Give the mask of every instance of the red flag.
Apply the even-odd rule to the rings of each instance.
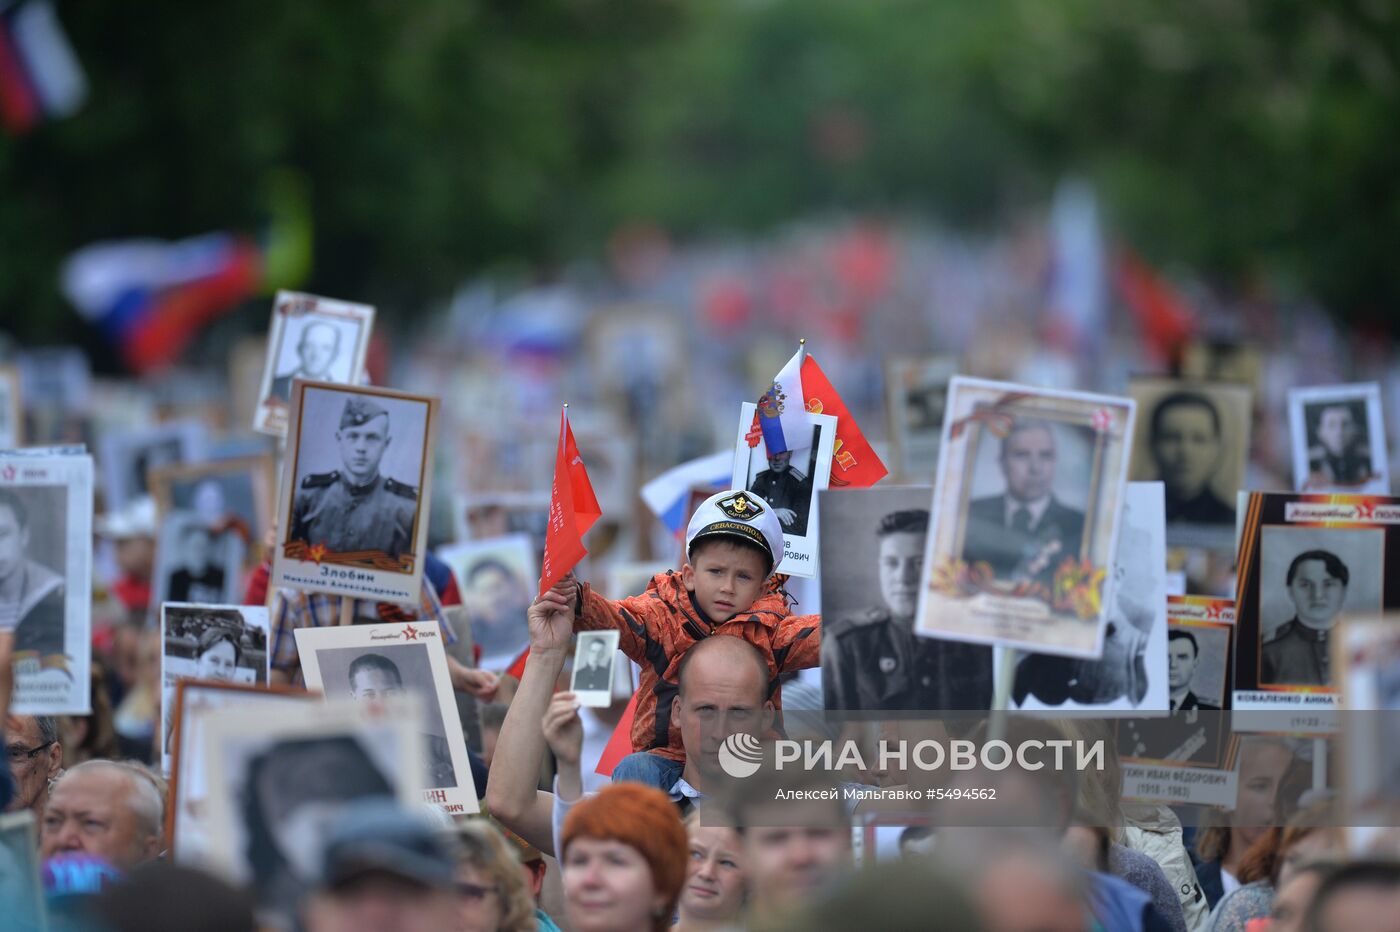
[[[1145,344],[1156,356],[1158,362],[1168,362],[1195,331],[1196,317],[1190,305],[1144,261],[1125,248],[1117,258],[1114,269],[1114,281],[1123,299],[1134,315]]]
[[[618,763],[632,751],[631,733],[638,700],[638,693],[634,692],[601,755],[594,772],[600,775],[610,777]]]
[[[507,676],[513,676],[517,681],[522,678],[530,652],[528,646],[512,663],[509,668],[505,671]]]
[[[889,473],[887,468],[873,450],[845,405],[813,357],[809,353],[801,365],[801,380],[806,409],[811,413],[832,415],[838,419],[830,480],[831,488],[872,486]]]
[[[601,510],[589,480],[568,421],[566,409],[561,412],[560,430],[552,488],[550,512],[540,585],[541,595],[573,568],[588,553],[582,542],[583,536],[601,515]]]

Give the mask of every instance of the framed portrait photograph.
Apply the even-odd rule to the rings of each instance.
[[[151,494],[151,475],[158,468],[203,460],[206,450],[207,430],[202,422],[192,420],[174,421],[135,430],[116,430],[105,433],[99,442],[99,461],[102,465],[102,498],[105,511],[110,513],[121,509],[134,500]]]
[[[1390,491],[1388,455],[1379,383],[1358,384],[1292,389],[1288,395],[1288,409],[1296,490],[1301,491],[1335,491],[1387,495]]]
[[[1400,825],[1400,613],[1370,617],[1354,616],[1341,622],[1333,643],[1334,662],[1339,675],[1343,706],[1349,713],[1342,734],[1342,772],[1340,781],[1348,817],[1360,825]]]
[[[11,365],[0,365],[0,450],[8,450],[20,447],[24,441],[23,409],[19,368]]]
[[[1134,426],[1135,404],[1126,398],[1042,389],[958,376],[952,380],[933,504],[934,518],[926,549],[916,631],[921,635],[1003,646],[1066,657],[1099,658],[1112,602],[1112,571],[1125,492],[1129,441]]]
[[[417,728],[422,737],[422,799],[453,815],[474,813],[479,810],[462,728],[438,625],[434,620],[403,623],[298,629],[294,632],[307,688],[322,692],[327,700],[349,700],[369,704],[387,696],[410,694],[419,697],[423,714]]]
[[[167,602],[160,606],[161,643],[162,725],[161,763],[164,774],[170,774],[176,684],[185,679],[259,686],[268,684],[269,665],[268,640],[269,633],[268,608],[261,606],[250,606]]]
[[[343,701],[282,703],[273,717],[266,706],[237,704],[209,710],[203,717],[201,752],[206,758],[208,828],[202,866],[254,894],[260,927],[291,928],[299,904],[318,879],[321,853],[327,834],[348,805],[375,798],[395,801],[406,808],[416,805],[421,793],[418,770],[402,762],[421,759],[420,734],[413,725],[421,718],[420,702],[414,696],[391,696],[371,705]]]
[[[1092,710],[1107,714],[1168,708],[1166,552],[1162,483],[1129,483],[1126,488],[1113,571],[1112,594],[1101,657],[1092,660],[1034,653],[1020,656],[1016,667],[1011,696],[1012,707],[1027,710]]]
[[[234,708],[275,720],[289,703],[319,702],[319,695],[289,686],[251,685],[225,680],[175,679],[167,709],[171,729],[168,803],[165,814],[166,845],[177,862],[198,866],[206,862],[210,843],[208,759],[204,755],[204,716],[212,710]]]
[[[1235,616],[1233,600],[1192,595],[1169,597],[1167,656],[1170,716],[1124,720],[1118,728],[1120,758],[1123,762],[1125,800],[1174,804],[1186,803],[1219,808],[1233,808],[1238,781],[1229,764],[1233,739],[1228,712],[1231,698],[1231,655]]]
[[[161,517],[176,512],[182,512],[193,516],[214,533],[230,529],[240,530],[248,542],[246,561],[251,564],[260,558],[263,537],[272,526],[276,500],[274,459],[269,453],[193,464],[184,464],[155,468],[150,475],[151,491]]]
[[[1251,493],[1247,501],[1240,544],[1237,589],[1237,629],[1234,709],[1249,711],[1315,711],[1339,708],[1339,684],[1333,668],[1331,641],[1341,619],[1351,615],[1374,616],[1400,607],[1400,588],[1386,585],[1400,569],[1400,498],[1296,493]]]
[[[255,431],[281,436],[287,432],[293,380],[354,385],[359,382],[363,373],[375,312],[374,307],[289,291],[278,291],[275,297],[269,330],[266,357],[252,426]]]
[[[894,355],[886,358],[884,369],[886,409],[895,475],[910,482],[930,482],[936,473],[949,382],[957,373],[958,361],[955,356],[940,354],[922,355]]]
[[[827,490],[818,494],[824,532],[821,543],[822,675],[824,706],[828,711],[989,710],[993,696],[993,650],[991,646],[916,636],[914,628],[933,496],[932,486],[878,486],[868,488]]]
[[[5,928],[14,932],[43,932],[48,928],[44,887],[41,879],[38,834],[34,813],[28,809],[0,814],[0,901],[5,907]]]
[[[537,562],[546,545],[550,505],[549,492],[497,493],[454,493],[454,534],[457,541],[472,541],[492,539],[515,534],[526,534]]]
[[[611,705],[615,663],[619,655],[618,648],[621,633],[616,630],[580,632],[577,636],[572,669],[570,690],[576,694],[579,704],[583,706],[605,708]]]
[[[194,512],[172,511],[162,516],[158,526],[155,573],[152,582],[152,607],[157,608],[166,602],[190,602],[216,604],[238,603],[243,593],[243,571],[247,562],[248,542],[237,527],[210,527]]]
[[[770,455],[762,434],[755,422],[756,404],[746,403],[741,406],[741,416],[736,440],[732,487],[750,491],[766,501],[775,510],[784,534],[784,553],[777,571],[788,576],[815,578],[818,573],[819,543],[820,539],[816,492],[828,488],[837,419],[830,415],[806,414],[811,433],[800,446],[794,445],[787,451]]]
[[[445,545],[436,552],[453,571],[470,626],[472,641],[481,647],[480,668],[499,671],[507,668],[530,646],[526,614],[539,580],[538,561],[527,534],[509,534],[505,536]]]
[[[1129,393],[1137,402],[1139,411],[1132,455],[1131,478],[1136,481],[1162,481],[1164,488],[1168,543],[1174,546],[1194,546],[1230,549],[1236,521],[1235,495],[1244,486],[1251,424],[1250,390],[1244,385],[1141,377],[1130,382]]]
[[[431,460],[438,403],[436,398],[374,388],[361,388],[297,381],[294,386],[278,516],[279,537],[274,557],[272,585],[326,592],[399,604],[416,604],[420,596],[430,501]]]
[[[90,715],[91,585],[93,492],[93,462],[87,455],[0,457],[0,628],[14,631],[14,687],[11,715]]]

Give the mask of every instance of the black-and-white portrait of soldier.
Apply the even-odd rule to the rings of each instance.
[[[1145,379],[1134,383],[1131,392],[1140,402],[1137,433],[1130,478],[1143,481],[1160,480],[1164,486],[1167,524],[1234,527],[1236,512],[1234,501],[1237,490],[1243,487],[1250,415],[1248,390],[1241,386]]]
[[[1308,425],[1308,474],[1324,485],[1361,485],[1371,479],[1371,443],[1366,421],[1366,405],[1359,401],[1339,401],[1303,405],[1303,416]]]
[[[1048,592],[1056,570],[1066,558],[1078,560],[1085,546],[1085,510],[1093,472],[1089,454],[1092,442],[1090,430],[1039,418],[1017,417],[1003,438],[984,431],[979,441],[963,540],[962,558],[970,565],[985,564],[1000,583],[1040,583]]]
[[[1202,637],[1198,631],[1187,626],[1173,625],[1168,633],[1168,667],[1169,707],[1172,712],[1198,710],[1217,711],[1221,710],[1219,695],[1222,685],[1217,681],[1204,689],[1211,698],[1203,699],[1197,693],[1196,674],[1202,663]],[[1205,646],[1209,648],[1215,646],[1208,640]]]
[[[823,617],[822,676],[825,709],[832,710],[929,710],[990,708],[993,682],[992,647],[917,636],[914,631],[932,496],[930,487],[879,487],[820,493],[824,529],[821,552]]]
[[[1165,628],[1165,546],[1160,485],[1155,483],[1131,483],[1123,507],[1113,574],[1112,594],[1100,658],[1079,659],[1037,653],[1025,655],[1016,668],[1012,697],[1019,707],[1030,697],[1047,706],[1059,706],[1067,701],[1086,706],[1107,706],[1122,701],[1134,708],[1160,708],[1162,688],[1153,678],[1160,675],[1160,664],[1155,663],[1153,647],[1160,654],[1161,632],[1153,630],[1159,625]],[[1147,701],[1151,692],[1157,701]]]
[[[1258,650],[1259,686],[1334,686],[1330,638],[1342,614],[1378,614],[1382,607],[1382,591],[1384,531],[1375,529],[1349,530],[1318,528],[1302,529],[1264,527],[1261,538],[1259,645],[1241,645],[1241,650]]]
[[[1231,629],[1229,625],[1215,624],[1194,625],[1169,622],[1167,636],[1169,706],[1173,714],[1169,717],[1127,720],[1119,726],[1120,752],[1122,756],[1150,760],[1182,762],[1206,766],[1220,766],[1223,762],[1226,728],[1225,714],[1221,712],[1227,688]]]
[[[65,654],[66,582],[65,577],[67,488],[63,486],[0,486],[0,630],[15,631],[14,651],[18,655],[34,655],[40,658]]]
[[[366,702],[412,693],[422,697],[424,712],[422,732],[426,757],[425,786],[430,788],[453,787],[458,785],[426,644],[385,644],[373,647],[323,648],[317,650],[323,692],[328,699],[345,698]]]
[[[821,437],[821,426],[813,425],[810,445],[781,453],[769,453],[765,460],[757,455],[757,447],[750,461],[747,489],[764,499],[773,507],[785,535],[800,537],[807,535],[809,516],[813,501],[815,468]]]
[[[424,472],[425,442],[429,409],[428,402],[342,390],[307,387],[300,419],[292,507],[287,519],[287,540],[322,546],[331,554],[378,552],[395,559],[413,552],[419,513],[419,495]]]

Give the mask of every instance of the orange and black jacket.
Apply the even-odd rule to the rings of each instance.
[[[583,584],[574,631],[619,630],[621,651],[640,666],[638,701],[631,734],[633,751],[647,751],[675,761],[686,759],[678,723],[672,721],[672,702],[678,691],[677,672],[684,653],[699,640],[717,634],[739,637],[754,645],[764,657],[769,669],[768,695],[776,708],[781,709],[780,675],[820,665],[820,615],[792,616],[778,576],[752,606],[722,623],[711,622],[684,586],[679,572],[669,571],[654,576],[643,594],[619,600],[608,600]]]

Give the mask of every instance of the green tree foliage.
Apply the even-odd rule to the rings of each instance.
[[[271,172],[291,168],[309,183],[317,248],[310,290],[378,303],[389,318],[427,306],[463,278],[491,265],[539,263],[596,252],[616,224],[640,218],[683,232],[764,228],[801,215],[859,210],[927,213],[968,227],[1004,223],[1015,209],[1040,202],[1063,171],[1083,173],[1099,183],[1115,225],[1155,260],[1193,265],[1228,286],[1265,274],[1355,317],[1376,317],[1400,303],[1400,266],[1390,254],[1400,232],[1400,197],[1391,163],[1400,146],[1400,13],[1379,0],[986,0],[416,0],[409,2],[156,1],[144,4],[62,4],[61,14],[92,80],[93,95],[79,116],[0,145],[0,314],[26,338],[53,338],[72,317],[55,288],[57,264],[69,251],[97,238],[255,228],[261,187]]]

